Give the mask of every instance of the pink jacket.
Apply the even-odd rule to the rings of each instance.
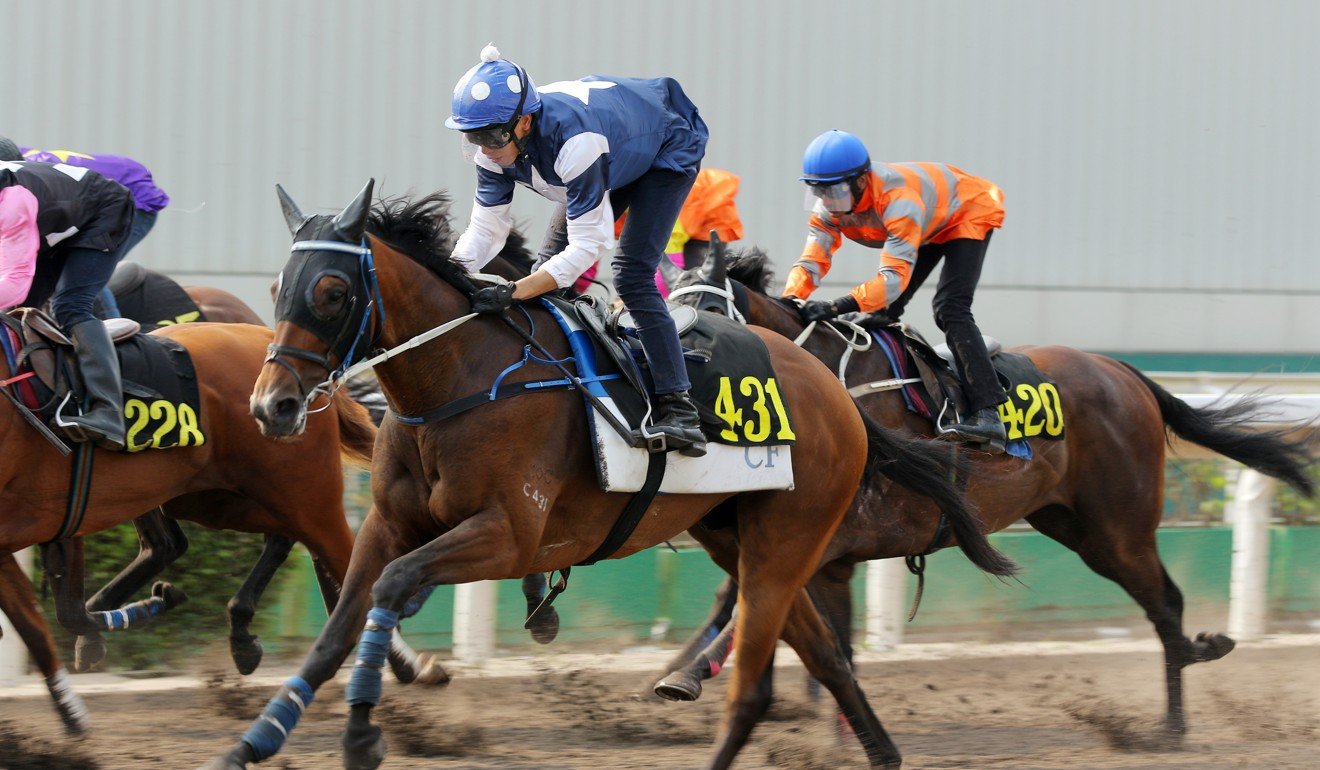
[[[29,190],[19,184],[0,189],[0,310],[7,310],[17,305],[27,297],[34,277],[40,236],[37,224],[38,201]]]

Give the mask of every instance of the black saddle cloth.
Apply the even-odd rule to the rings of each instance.
[[[165,325],[206,320],[199,307],[179,284],[167,276],[132,262],[124,262],[118,266],[110,281],[109,286],[123,317],[138,321],[147,332]]]

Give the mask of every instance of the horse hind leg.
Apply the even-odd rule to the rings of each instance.
[[[843,715],[862,745],[872,768],[898,768],[901,764],[901,754],[868,703],[857,682],[847,655],[835,635],[822,619],[813,602],[805,591],[799,593],[789,614],[782,637],[796,651],[813,678],[827,688],[835,698]]]
[[[94,617],[112,623],[119,620],[139,627],[157,615],[187,601],[186,593],[166,582],[158,582],[153,585],[150,599],[123,606],[142,586],[187,552],[188,542],[185,534],[176,522],[165,517],[161,508],[156,508],[133,521],[139,543],[139,552],[133,561],[85,603],[85,610]],[[86,671],[99,665],[106,655],[105,640],[97,633],[78,636],[75,647],[75,671]]]
[[[1028,521],[1039,531],[1075,551],[1094,572],[1120,585],[1143,609],[1162,644],[1166,679],[1167,707],[1164,727],[1169,743],[1176,746],[1185,734],[1186,728],[1182,672],[1190,664],[1219,659],[1232,650],[1235,644],[1228,636],[1200,633],[1194,641],[1185,635],[1182,624],[1183,598],[1181,591],[1168,574],[1158,555],[1153,527],[1131,528],[1120,541],[1113,538],[1113,522],[1100,534],[1090,534],[1080,523],[1086,520],[1083,511],[1070,516],[1063,509],[1047,509],[1027,517]],[[1124,510],[1120,507],[1107,507],[1106,510]]]
[[[263,648],[258,637],[250,632],[250,625],[255,615],[257,604],[277,570],[286,560],[294,545],[294,540],[282,536],[266,535],[264,541],[262,552],[243,584],[227,604],[230,626],[229,641],[231,656],[239,673],[245,675],[251,674],[259,665],[263,656]]]

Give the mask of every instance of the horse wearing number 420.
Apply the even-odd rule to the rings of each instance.
[[[490,388],[503,369],[523,358],[524,338],[509,325],[534,332],[549,357],[563,360],[572,353],[548,312],[533,302],[502,317],[471,314],[472,277],[451,260],[436,214],[447,202],[438,194],[412,204],[392,200],[370,208],[370,184],[336,217],[306,216],[280,191],[295,248],[281,276],[276,311],[279,321],[271,358],[251,397],[252,411],[268,434],[296,435],[305,423],[308,401],[327,386],[332,371],[342,371],[372,347],[396,351],[419,335],[445,328],[447,333],[375,366],[393,408],[381,428],[373,464],[373,507],[359,531],[342,596],[308,658],[234,748],[207,768],[238,768],[276,753],[321,684],[334,675],[361,632],[362,639],[347,695],[350,706],[344,762],[352,770],[376,768],[384,758],[384,741],[369,715],[381,696],[381,649],[410,596],[426,586],[515,577],[564,568],[585,560],[605,539],[629,496],[603,492],[597,482],[583,398],[576,392],[559,390],[499,400],[440,421],[409,424],[401,421]],[[853,402],[820,362],[774,334],[758,332],[770,353],[797,431],[793,454],[807,459],[792,491],[660,496],[613,557],[627,556],[688,529],[726,571],[737,576],[744,612],[738,617],[737,666],[711,767],[728,768],[768,705],[769,695],[756,686],[781,634],[836,698],[875,767],[892,766],[888,737],[866,702],[835,640],[803,589],[864,474],[888,462],[906,467],[948,506],[962,505],[937,446],[905,440],[865,423]],[[523,366],[504,382],[559,376],[560,370],[544,363]]]
[[[1218,406],[1192,408],[1125,363],[1063,346],[1017,348],[1054,383],[1039,409],[1008,415],[1018,421],[1011,432],[1038,436],[1029,440],[1032,459],[972,452],[967,494],[992,532],[1021,519],[1078,554],[1091,570],[1121,586],[1144,610],[1163,646],[1167,698],[1162,742],[1177,746],[1186,731],[1181,671],[1190,664],[1218,659],[1232,650],[1235,642],[1223,634],[1201,633],[1191,640],[1183,633],[1183,596],[1160,559],[1155,534],[1161,520],[1166,439],[1171,433],[1286,482],[1309,497],[1315,490],[1306,469],[1313,460],[1309,441],[1295,424],[1251,427],[1271,420],[1267,398],[1250,397]],[[772,277],[767,256],[756,249],[726,262],[723,247],[715,246],[703,267],[666,276],[680,301],[733,316],[735,307],[748,322],[796,340],[840,375],[867,414],[884,426],[915,436],[933,436],[932,422],[913,413],[896,387],[904,376],[864,328],[816,324],[807,330],[794,303],[766,295]],[[945,543],[942,514],[922,500],[898,488],[879,505],[879,485],[864,487],[836,534],[810,590],[840,636],[849,657],[852,620],[849,582],[858,561],[920,555]],[[695,638],[656,687],[658,692],[673,699],[693,699],[726,650],[719,639],[698,656],[707,641]],[[1046,440],[1055,432],[1066,433],[1061,440]]]

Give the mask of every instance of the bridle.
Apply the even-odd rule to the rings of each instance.
[[[325,326],[324,321],[311,310],[313,292],[318,281],[325,275],[337,276],[353,287],[353,294],[341,314],[342,318],[337,328],[324,334],[312,329],[314,334],[328,342],[326,354],[319,354],[300,348],[287,345],[269,344],[266,363],[274,363],[286,369],[294,378],[305,408],[319,395],[331,397],[349,375],[354,363],[377,345],[383,332],[386,316],[370,245],[365,234],[358,245],[331,240],[306,240],[293,243],[290,253],[327,251],[351,254],[358,258],[358,280],[351,282],[343,271],[331,268],[323,269],[307,282],[301,307],[313,318],[310,327]],[[325,370],[328,376],[310,389],[289,358],[307,361]],[[359,305],[363,308],[355,332],[353,326]],[[327,399],[327,404],[308,413],[320,412],[330,405]],[[332,357],[339,361],[337,365],[331,363]],[[297,272],[300,276],[305,263]]]

